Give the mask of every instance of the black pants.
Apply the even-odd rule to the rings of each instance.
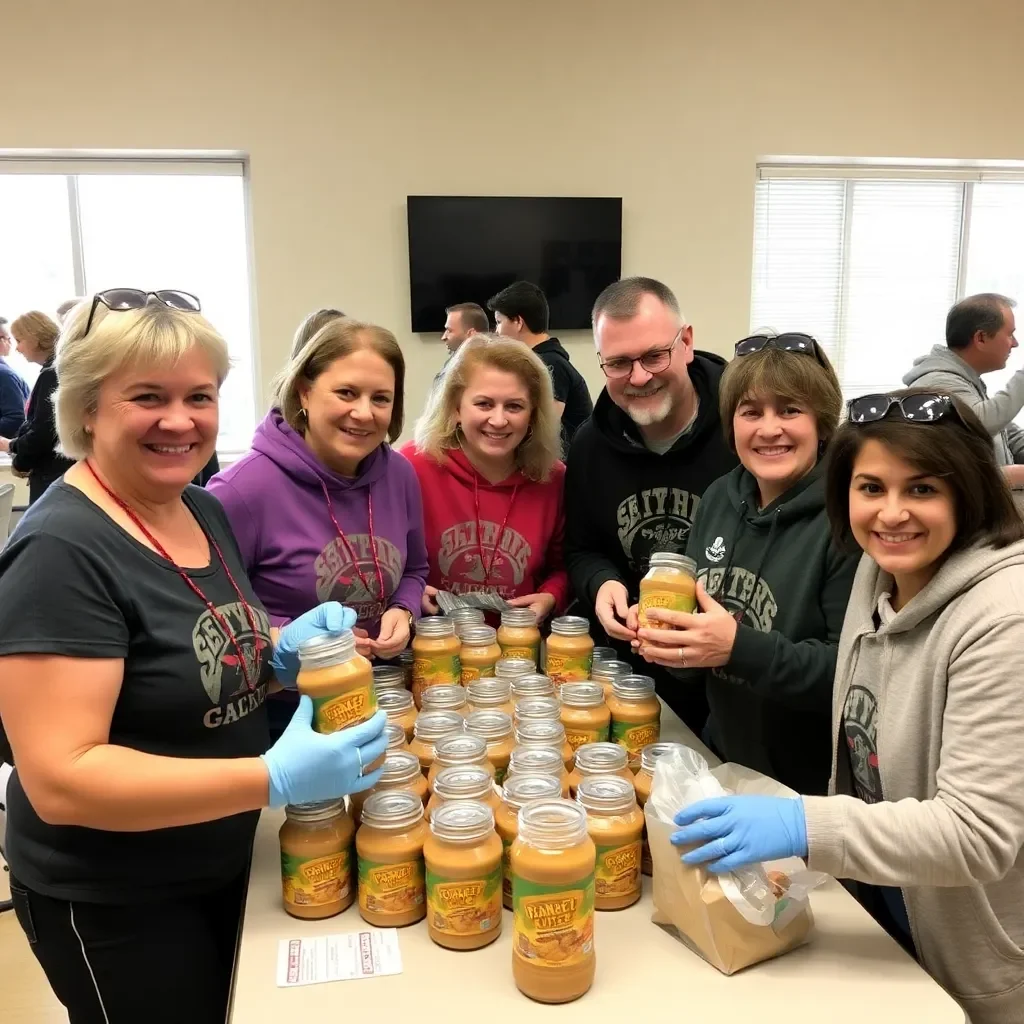
[[[223,1024],[227,1008],[245,876],[212,894],[163,902],[116,905],[63,901],[29,891],[12,876],[11,887],[16,915],[57,998],[67,1008],[70,1024]]]

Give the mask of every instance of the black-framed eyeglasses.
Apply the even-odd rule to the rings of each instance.
[[[933,392],[923,392],[908,395],[874,394],[857,397],[847,403],[848,420],[858,425],[881,421],[888,417],[894,408],[898,409],[901,418],[912,423],[931,424],[952,416],[959,422],[963,422],[952,398],[945,394]]]
[[[130,288],[115,288],[99,292],[94,295],[83,336],[89,333],[97,306],[102,303],[111,311],[122,311],[145,308],[151,298],[155,298],[159,303],[178,310],[188,312],[201,312],[200,300],[193,294],[179,290],[171,289],[152,291]]]
[[[767,348],[773,348],[786,352],[792,352],[811,355],[817,358],[818,350],[817,340],[812,336],[801,332],[787,332],[779,334],[757,334],[742,339],[736,343],[734,354],[738,357],[746,356],[762,351]]]
[[[620,379],[631,375],[635,364],[639,363],[645,371],[652,374],[664,371],[671,363],[673,352],[680,340],[684,327],[680,327],[672,341],[667,347],[650,350],[639,357],[632,358],[626,357],[618,357],[607,360],[599,360],[599,364],[606,378],[613,379]]]

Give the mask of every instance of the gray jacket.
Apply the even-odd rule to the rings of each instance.
[[[945,344],[934,346],[929,354],[915,359],[913,367],[903,378],[903,383],[909,387],[933,388],[961,399],[970,407],[993,438],[997,463],[1001,466],[1024,462],[1024,431],[1013,422],[1014,417],[1024,408],[1024,369],[1017,371],[1008,382],[1006,388],[990,398],[985,384],[979,374]]]
[[[858,568],[840,640],[833,698],[833,771],[829,797],[804,797],[810,868],[876,885],[901,886],[917,951],[925,968],[962,1004],[974,1024],[1021,1024],[1024,1020],[1024,818],[1024,540],[999,550],[979,546],[950,556],[927,586],[903,607],[875,624],[881,594],[891,591],[892,579],[865,555]],[[884,801],[869,804],[856,798],[842,718],[850,689],[868,678],[877,694],[876,751]]]

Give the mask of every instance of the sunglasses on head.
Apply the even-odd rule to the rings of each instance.
[[[738,357],[750,355],[762,351],[767,348],[773,348],[786,352],[793,352],[811,355],[817,358],[817,342],[813,337],[807,334],[798,332],[788,332],[780,334],[760,334],[747,337],[736,343],[734,355]]]
[[[929,424],[951,417],[962,423],[962,419],[951,397],[940,393],[924,392],[910,395],[874,394],[854,398],[847,403],[848,421],[858,425],[881,421],[888,417],[893,409],[897,409],[900,417],[907,422]]]
[[[183,291],[170,289],[148,292],[140,289],[126,288],[115,288],[96,293],[93,298],[88,319],[83,336],[89,333],[97,306],[101,303],[112,311],[124,311],[144,308],[152,298],[161,304],[180,311],[201,313],[200,300],[194,295]]]

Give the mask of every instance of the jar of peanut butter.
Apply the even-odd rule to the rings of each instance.
[[[460,684],[440,684],[428,688],[423,691],[421,703],[423,711],[454,711],[464,716],[468,710],[466,689]]]
[[[518,833],[518,813],[526,803],[539,799],[556,799],[563,796],[558,780],[550,775],[519,775],[506,780],[498,810],[495,813],[495,827],[502,844],[502,900],[505,908],[512,910],[512,883],[510,863],[511,846]]]
[[[638,901],[642,892],[641,869],[641,839],[645,817],[637,804],[635,791],[631,782],[617,776],[592,776],[579,782],[576,799],[587,811],[589,833],[597,848],[595,906],[597,910],[615,910],[622,909]]]
[[[594,913],[596,848],[588,833],[586,812],[580,805],[564,800],[539,800],[530,802],[519,811],[518,834],[512,846],[510,857],[513,904],[513,977],[518,988],[528,997],[543,1003],[564,1003],[582,996],[592,985],[595,969],[593,917]]]
[[[640,675],[631,675],[614,680],[612,693],[607,702],[611,715],[610,739],[627,749],[631,768],[635,771],[640,769],[641,753],[644,746],[658,741],[660,734],[661,705],[655,693],[655,684],[652,677]]]
[[[387,753],[406,748],[409,742],[407,738],[403,727],[394,723],[389,723],[385,728],[385,734],[387,742]]]
[[[564,683],[559,692],[560,708],[560,719],[564,727],[570,747],[575,751],[583,744],[608,741],[611,715],[605,700],[604,690],[600,683],[590,682]]]
[[[592,681],[600,683],[604,691],[606,701],[611,694],[613,682],[617,679],[633,674],[633,667],[627,662],[614,659],[595,663],[592,670]]]
[[[343,799],[326,802],[290,805],[285,808],[286,818],[279,831],[281,851],[282,885],[284,909],[293,917],[310,920],[331,917],[345,910],[354,900],[355,883],[352,844],[354,833],[353,822],[346,812]]]
[[[651,794],[655,766],[658,759],[673,750],[685,749],[683,744],[674,742],[659,742],[646,745],[641,752],[641,768],[634,778],[634,782],[638,805],[642,810]],[[643,874],[652,875],[653,866],[645,828],[642,842],[641,869]]]
[[[512,751],[506,781],[514,776],[529,775],[548,775],[558,780],[562,797],[568,797],[570,793],[570,774],[561,756],[561,752],[552,747],[534,746],[515,746]]]
[[[499,936],[502,923],[501,885],[502,845],[494,827],[494,813],[490,807],[473,801],[459,801],[439,807],[430,819],[430,831],[424,847],[428,912],[427,919],[429,937],[440,946],[455,950],[474,950],[490,944]]]
[[[614,648],[606,646],[595,646],[593,653],[593,661],[595,665],[603,661],[608,661],[617,660],[618,655]]]
[[[374,686],[378,695],[386,690],[406,690],[405,679],[405,673],[399,664],[372,665],[372,670]]]
[[[427,835],[423,804],[415,793],[405,790],[392,790],[372,794],[363,805],[361,825],[355,833],[358,864],[358,903],[361,917],[375,927],[402,927],[422,920],[425,915],[425,877],[423,848]]]
[[[557,697],[551,696],[531,696],[518,699],[515,703],[514,724],[518,726],[526,721],[551,720],[560,720],[561,705]]]
[[[434,760],[427,775],[428,789],[432,792],[437,773],[445,768],[457,766],[461,767],[477,765],[485,769],[493,780],[494,768],[487,757],[486,741],[479,737],[463,733],[440,740],[436,743]]]
[[[438,772],[435,781],[435,788],[426,805],[426,814],[428,822],[437,808],[447,802],[469,800],[481,802],[496,810],[500,802],[500,790],[494,785],[493,778],[486,769],[478,765],[446,767]]]
[[[456,712],[440,711],[442,712],[421,712],[416,720],[413,739],[408,744],[409,750],[418,757],[424,776],[428,774],[434,760],[436,743],[448,737],[462,734],[464,730],[464,718]]]
[[[456,635],[461,638],[462,630],[467,627],[485,624],[485,616],[482,609],[471,607],[460,607],[452,610],[446,617],[450,617],[455,625]]]
[[[531,660],[535,665],[539,663],[540,655],[541,634],[538,627],[536,613],[528,608],[509,608],[502,611],[497,637],[502,653],[502,657]]]
[[[653,608],[692,613],[696,608],[696,581],[697,565],[693,559],[681,553],[660,551],[650,555],[650,569],[640,582],[639,591],[638,619],[640,628],[667,628],[664,624],[649,622],[647,615],[648,610]]]
[[[492,711],[499,711],[512,715],[514,711],[514,704],[511,694],[511,685],[508,681],[495,678],[483,678],[466,685],[468,708],[469,712],[485,710]]]
[[[464,685],[477,679],[494,676],[496,663],[501,658],[501,650],[497,642],[495,628],[480,624],[463,627],[460,637],[462,643],[461,658],[461,678]]]
[[[632,783],[633,774],[628,764],[628,755],[626,749],[613,742],[599,742],[580,746],[576,751],[575,762],[570,775],[570,793],[575,797],[579,782],[584,778],[601,775],[617,775]]]
[[[535,673],[530,673],[519,676],[511,681],[511,693],[513,701],[517,703],[521,699],[532,697],[553,697],[555,693],[555,686],[551,679],[547,676]]]
[[[589,623],[587,619],[576,616],[563,616],[551,620],[551,632],[546,643],[546,655],[544,671],[557,686],[565,682],[584,681],[591,677],[594,642],[589,635]]]
[[[559,720],[528,720],[515,728],[515,738],[518,746],[544,746],[558,751],[567,769],[572,766],[574,753],[566,738],[565,729]]]
[[[536,673],[536,663],[529,659],[519,658],[511,658],[501,657],[495,665],[495,677],[513,683],[521,677]]]
[[[351,815],[354,822],[360,825],[362,807],[370,796],[377,792],[396,789],[407,790],[416,794],[425,805],[428,798],[427,782],[415,754],[406,751],[387,752],[381,777],[376,786],[369,790],[351,794],[349,798]]]
[[[450,618],[442,616],[427,616],[416,620],[412,649],[414,657],[412,691],[418,708],[422,708],[422,693],[426,688],[436,685],[461,683],[461,642],[455,634],[454,622]]]
[[[407,741],[412,739],[417,713],[412,694],[403,688],[384,690],[379,692],[377,696],[378,704],[385,712],[389,722],[400,725],[405,732]]]
[[[494,780],[497,785],[501,785],[507,773],[511,752],[515,744],[512,717],[506,713],[498,711],[477,711],[466,716],[466,732],[484,739],[487,746],[487,756],[495,771]]]
[[[412,650],[409,647],[398,654],[394,661],[397,666],[401,668],[404,676],[405,688],[411,691],[413,687],[414,679],[414,664],[415,658]]]
[[[320,634],[302,643],[299,648],[300,668],[297,679],[297,686],[300,693],[311,697],[314,710],[313,729],[321,733],[332,733],[369,720],[377,711],[377,702],[370,662],[356,652],[354,635],[349,629],[337,634]],[[368,771],[380,765],[366,766]]]

